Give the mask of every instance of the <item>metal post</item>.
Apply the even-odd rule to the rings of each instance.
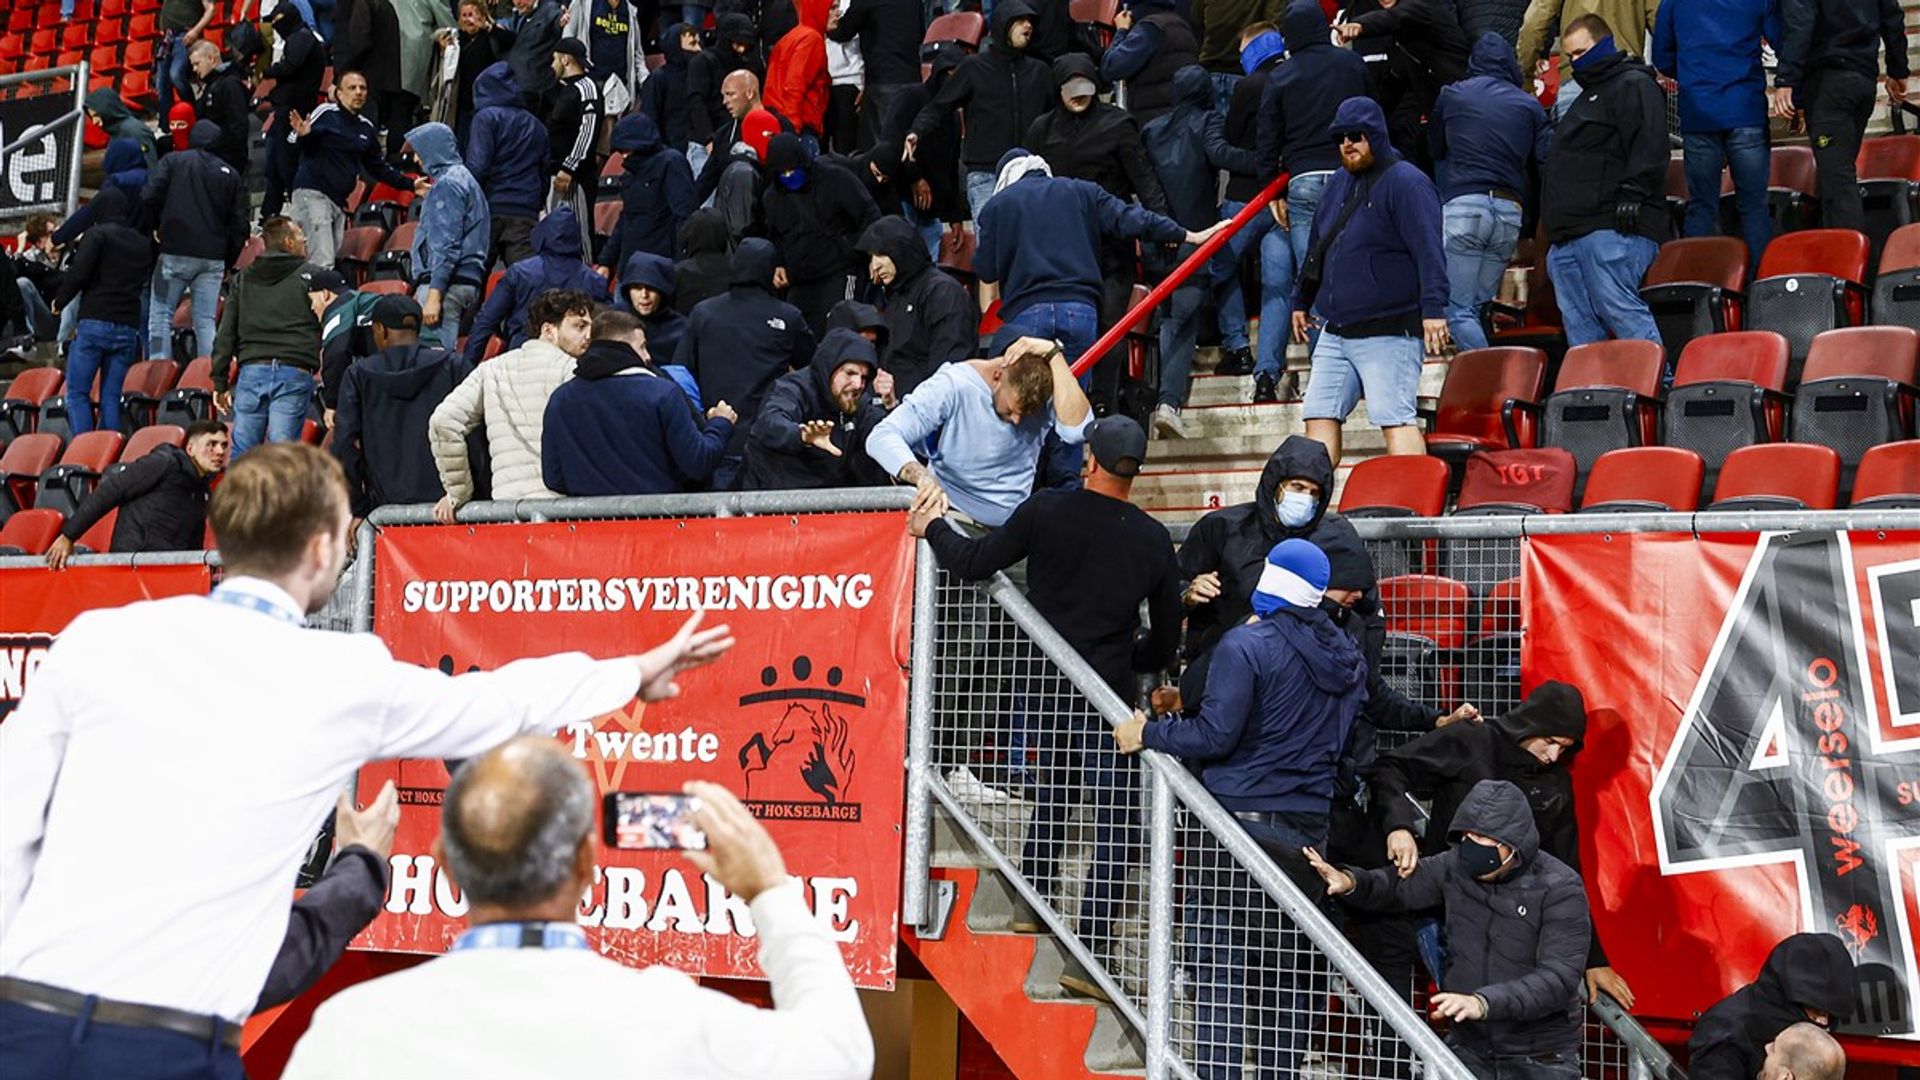
[[[353,567],[352,581],[356,603],[352,615],[352,630],[357,633],[371,633],[373,629],[373,611],[374,605],[376,530],[369,522],[361,521],[356,534],[357,557]]]
[[[935,641],[935,603],[939,571],[930,546],[924,539],[916,543],[910,658],[910,681],[907,780],[903,866],[902,922],[921,929],[927,925],[932,836],[931,803],[933,684]]]
[[[70,216],[78,207],[85,139],[83,131],[76,125],[70,159],[70,172],[65,212]],[[88,89],[89,75],[89,64],[84,60],[78,65],[74,88],[76,108],[83,108]]]
[[[1175,921],[1172,909],[1173,885],[1174,805],[1172,792],[1162,769],[1150,769],[1151,789],[1149,848],[1146,1064],[1147,1080],[1167,1080],[1170,1054],[1173,981],[1172,936]]]

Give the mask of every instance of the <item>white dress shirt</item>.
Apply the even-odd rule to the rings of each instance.
[[[463,950],[345,990],[320,1006],[287,1065],[283,1080],[360,1080],[367,1077],[406,1077],[410,1080],[523,1080],[530,1077],[674,1078],[678,1080],[867,1080],[873,1069],[873,1046],[859,1000],[835,943],[806,909],[797,880],[756,896],[749,909],[759,937],[759,961],[771,984],[775,1007],[765,1010],[696,984],[683,973],[656,966],[638,971],[584,949],[507,948]]]
[[[82,614],[57,638],[14,714],[0,728],[0,973],[89,994],[241,1020],[250,1013],[285,934],[298,863],[342,787],[362,763],[391,758],[466,758],[525,731],[549,731],[623,707],[638,691],[639,671],[631,660],[597,661],[578,653],[514,662],[495,671],[456,676],[394,660],[378,637],[306,629],[290,596],[267,581],[239,577],[222,584],[253,608],[204,597],[178,597]]]

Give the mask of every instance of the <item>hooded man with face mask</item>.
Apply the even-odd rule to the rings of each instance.
[[[992,10],[992,40],[977,53],[963,60],[929,103],[920,109],[904,139],[907,159],[915,159],[920,144],[927,141],[959,111],[963,122],[960,156],[966,175],[966,193],[970,212],[975,221],[993,191],[1001,157],[1016,145],[1032,123],[1052,106],[1054,95],[1047,64],[1028,52],[1035,25],[1035,8],[1026,0],[1000,0]]]
[[[1784,939],[1770,953],[1756,979],[1715,1004],[1698,1020],[1689,1043],[1689,1076],[1701,1080],[1743,1080],[1760,1075],[1769,1044],[1795,1023],[1809,1022],[1825,1028],[1851,1015],[1857,995],[1855,965],[1841,937],[1826,933],[1798,933]]]
[[[766,165],[771,180],[761,198],[768,236],[778,248],[785,272],[788,302],[800,309],[814,335],[823,335],[826,316],[833,306],[846,297],[848,275],[857,268],[856,240],[880,215],[874,200],[857,177],[837,164],[816,159],[797,135],[784,132],[770,139]]]
[[[1444,906],[1451,958],[1430,1001],[1430,1016],[1454,1021],[1448,1042],[1467,1067],[1484,1080],[1513,1076],[1578,1080],[1584,1014],[1579,978],[1591,931],[1588,903],[1579,873],[1542,849],[1527,797],[1511,783],[1490,779],[1477,782],[1462,800],[1446,835],[1452,848],[1423,861],[1404,876],[1392,869],[1360,870],[1330,866],[1311,848],[1305,853],[1331,894],[1362,910],[1418,910]]]

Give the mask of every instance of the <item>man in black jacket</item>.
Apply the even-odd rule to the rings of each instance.
[[[362,519],[382,505],[437,502],[444,494],[428,438],[428,421],[441,400],[471,374],[472,368],[459,353],[420,344],[421,308],[410,296],[389,294],[374,304],[371,317],[374,354],[358,358],[346,371],[341,386],[331,449],[346,473],[352,516]],[[469,455],[476,448],[470,439]]]
[[[1756,979],[1712,1006],[1698,1021],[1689,1042],[1689,1076],[1701,1080],[1746,1080],[1760,1075],[1768,1044],[1795,1023],[1810,1022],[1825,1028],[1851,1014],[1857,995],[1855,965],[1842,939],[1830,933],[1798,933],[1784,939],[1770,953]]]
[[[248,166],[250,91],[234,64],[222,61],[220,48],[209,41],[203,40],[193,45],[188,59],[200,88],[193,105],[200,120],[210,120],[218,125],[220,137],[210,150],[244,176]]]
[[[600,152],[602,124],[606,123],[600,85],[587,72],[587,44],[579,38],[566,37],[556,47],[552,64],[559,80],[547,124],[549,135],[548,162],[553,171],[547,207],[549,211],[559,205],[571,205],[581,231],[583,250],[593,251],[591,202],[595,196],[604,159]]]
[[[552,93],[559,81],[553,69],[553,54],[562,37],[566,11],[554,0],[512,0],[512,15],[508,20],[508,26],[516,36],[506,58],[527,108],[538,118],[545,118]]]
[[[142,293],[150,284],[155,248],[151,239],[126,223],[137,215],[126,190],[107,184],[92,200],[93,224],[84,234],[52,308],[57,315],[78,298],[79,317],[67,364],[65,395],[71,432],[76,436],[96,428],[92,399],[96,374],[99,378],[99,427],[110,431],[120,429],[120,396],[127,372],[137,358],[144,315],[141,305]]]
[[[1878,70],[1877,53],[1885,45],[1885,87],[1891,109],[1905,102],[1909,63],[1904,11],[1896,0],[1783,0],[1780,6],[1783,39],[1776,44],[1778,59],[1773,96],[1774,115],[1791,117],[1796,110],[1805,110],[1805,125],[1816,163],[1822,227],[1864,229],[1865,219],[1856,179],[1855,162],[1875,101],[1874,79]]]
[[[1656,323],[1637,289],[1672,226],[1663,196],[1670,156],[1664,96],[1651,70],[1618,49],[1608,25],[1596,15],[1576,18],[1562,35],[1562,52],[1570,59],[1583,93],[1555,126],[1553,146],[1541,173],[1542,225],[1551,244],[1546,260],[1569,345],[1582,345],[1611,338],[1662,341]]]
[[[739,416],[725,462],[714,472],[712,488],[729,491],[738,474],[747,438],[768,388],[785,372],[804,369],[813,358],[815,341],[798,309],[773,296],[777,256],[773,243],[758,237],[742,241],[730,259],[731,279],[727,292],[699,303],[691,313],[674,362],[688,369],[698,381],[704,402],[733,402]]]
[[[207,507],[212,481],[228,464],[229,438],[225,423],[204,419],[187,427],[184,447],[162,445],[123,468],[107,473],[66,522],[45,556],[48,567],[63,570],[77,540],[109,513],[118,510],[109,549],[113,553],[199,550],[204,544]]]
[[[1427,167],[1425,122],[1442,88],[1466,77],[1470,47],[1451,0],[1381,0],[1377,9],[1351,16],[1337,31],[1345,43],[1367,35],[1386,40],[1388,76],[1399,92],[1382,102],[1390,117],[1390,140],[1418,164]]]
[[[869,277],[883,290],[887,337],[881,364],[894,378],[896,391],[903,398],[941,366],[969,358],[978,346],[978,307],[961,282],[934,266],[916,229],[901,217],[884,217],[870,225],[859,241],[859,249],[867,255]]]
[[[1572,1080],[1578,1079],[1584,1012],[1579,991],[1581,969],[1591,932],[1587,900],[1579,874],[1543,850],[1525,796],[1509,782],[1483,779],[1465,797],[1447,835],[1453,849],[1426,860],[1404,877],[1391,869],[1359,870],[1335,868],[1309,848],[1305,855],[1332,894],[1359,908],[1383,910],[1415,910],[1445,905],[1451,956],[1438,992],[1430,1000],[1430,1016],[1454,1022],[1448,1042],[1465,1065],[1483,1080],[1519,1076]]]
[[[925,12],[919,0],[853,0],[842,10],[829,15],[827,37],[836,42],[858,41],[865,79],[860,108],[860,146],[870,146],[879,138],[902,92],[921,81],[920,48],[925,26]]]
[[[992,11],[992,40],[984,49],[962,61],[931,101],[920,110],[904,138],[904,158],[914,161],[921,140],[928,138],[958,111],[961,115],[964,134],[959,155],[966,174],[966,199],[974,221],[993,192],[1001,157],[1017,144],[1032,123],[1050,108],[1054,95],[1046,63],[1028,54],[1036,13],[1027,0],[1001,0]]]
[[[1115,18],[1117,33],[1111,45],[1101,57],[1100,74],[1107,82],[1126,82],[1127,110],[1143,125],[1173,109],[1177,97],[1173,85],[1174,72],[1199,62],[1199,40],[1193,28],[1171,0],[1136,0],[1130,7],[1122,9]]]
[[[770,139],[767,166],[770,181],[762,197],[768,236],[778,248],[787,301],[800,309],[812,334],[823,335],[826,316],[835,304],[846,298],[849,274],[856,269],[856,240],[880,215],[875,202],[857,176],[837,164],[811,157],[798,135],[784,132]]]
[[[306,24],[295,5],[288,3],[276,7],[269,20],[283,48],[279,59],[267,67],[262,78],[275,81],[273,89],[267,95],[272,111],[264,127],[264,195],[261,211],[262,218],[280,215],[290,192],[299,156],[293,142],[290,113],[307,113],[317,104],[328,61],[326,47],[313,29]]]
[[[746,491],[886,485],[889,479],[865,452],[866,438],[888,409],[874,400],[871,391],[878,369],[874,348],[858,331],[843,328],[828,331],[808,368],[781,376],[768,391],[748,435],[743,487]]]
[[[183,294],[190,296],[196,353],[212,348],[220,291],[226,269],[234,263],[249,237],[246,174],[211,151],[220,133],[214,121],[203,119],[193,124],[189,150],[167,154],[150,174],[142,195],[146,220],[156,222],[160,250],[151,285],[152,298],[148,314],[148,359],[171,359],[172,317]]]

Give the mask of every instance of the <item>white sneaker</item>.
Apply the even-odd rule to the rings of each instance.
[[[1163,404],[1156,407],[1150,417],[1151,432],[1155,438],[1186,438],[1186,432],[1179,410],[1171,406]]]
[[[963,802],[982,803],[999,803],[1012,801],[1012,796],[985,783],[967,766],[963,765],[951,769],[946,778],[950,791]]]

